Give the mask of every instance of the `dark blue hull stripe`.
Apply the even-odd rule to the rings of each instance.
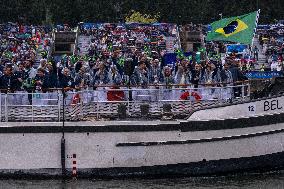
[[[174,124],[141,125],[133,125],[130,123],[124,125],[120,125],[90,126],[83,126],[85,125],[77,126],[64,126],[64,133],[71,133],[78,132],[76,133],[91,132],[142,132],[165,131],[179,131],[183,132],[200,131],[204,131],[219,130],[228,129],[245,128],[252,127],[263,126],[280,123],[284,123],[284,113],[279,114],[269,115],[262,116],[246,118],[232,119],[221,120],[199,121],[193,121],[177,122]],[[6,127],[0,127],[0,133],[62,133],[62,126],[20,126],[10,127],[8,122]]]
[[[276,130],[264,132],[247,134],[243,135],[229,136],[217,138],[213,138],[197,139],[192,140],[174,141],[170,141],[152,142],[137,142],[119,143],[115,145],[118,147],[137,146],[150,146],[167,145],[171,145],[188,144],[201,143],[210,142],[223,141],[240,139],[249,138],[267,135],[275,134],[284,132],[284,129],[280,129],[282,130]]]

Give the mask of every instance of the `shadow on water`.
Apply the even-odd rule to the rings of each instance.
[[[156,179],[125,179],[115,180],[117,179],[109,180],[90,180],[86,179],[72,180],[22,180],[0,180],[0,188],[3,189],[91,189],[95,188],[100,189],[131,189],[131,188],[135,189],[139,188],[146,189],[170,189],[174,188],[189,189],[237,189],[241,188],[248,189],[284,189],[284,171],[281,172],[274,172],[263,174],[246,174],[225,176],[211,177],[194,177],[178,178]]]

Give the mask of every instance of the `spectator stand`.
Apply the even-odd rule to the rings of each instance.
[[[284,49],[283,51],[284,26],[281,24],[277,24],[275,25],[262,25],[257,28],[257,32],[262,51],[263,55],[264,53],[266,57],[266,61],[268,65],[272,72],[278,64],[280,68],[276,70],[279,71],[283,71],[283,55]]]

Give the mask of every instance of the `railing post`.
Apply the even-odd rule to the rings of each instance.
[[[5,122],[8,122],[8,105],[7,100],[8,96],[6,92],[4,101],[5,103]]]
[[[223,101],[222,95],[223,89],[222,87],[219,87],[219,93],[218,97],[219,101],[220,101],[224,102]]]
[[[61,112],[60,114],[61,110],[61,95],[59,90],[57,90],[58,104],[58,122],[60,122],[61,118]]]
[[[33,91],[32,92],[32,101],[31,105],[32,111],[32,123],[34,120],[34,109],[33,104],[34,98],[33,100],[34,96]]]
[[[0,122],[2,122],[2,93],[0,91]]]
[[[97,92],[96,95],[97,93],[96,98],[96,111],[97,119],[99,119],[99,106],[100,108],[99,103],[99,90],[97,89],[96,88]]]
[[[84,98],[83,93],[82,91],[79,91],[80,97],[81,95],[80,106],[80,110],[79,119],[82,119],[84,117],[83,108],[83,103],[84,99],[83,96]]]
[[[250,96],[250,83],[248,83],[247,88],[248,86],[247,92],[249,98]]]
[[[242,100],[245,96],[244,92],[245,93],[244,87],[246,87],[244,86],[246,85],[242,84]]]
[[[126,90],[128,95],[127,102],[127,110],[129,116],[130,114],[130,90],[132,89],[128,88]]]
[[[157,101],[158,105],[157,104],[158,108],[158,111],[162,109],[162,107],[160,107],[161,102],[160,104],[161,100],[161,86],[158,86],[158,97]]]

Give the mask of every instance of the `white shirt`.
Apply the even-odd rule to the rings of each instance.
[[[282,63],[280,62],[278,62],[276,68],[277,71],[281,71],[282,69]]]
[[[272,61],[271,66],[271,71],[276,71],[278,66],[278,63],[274,61]]]
[[[37,74],[37,70],[32,67],[29,71],[28,74],[29,74],[29,78],[35,78],[36,74]],[[25,71],[27,71],[26,69]]]

